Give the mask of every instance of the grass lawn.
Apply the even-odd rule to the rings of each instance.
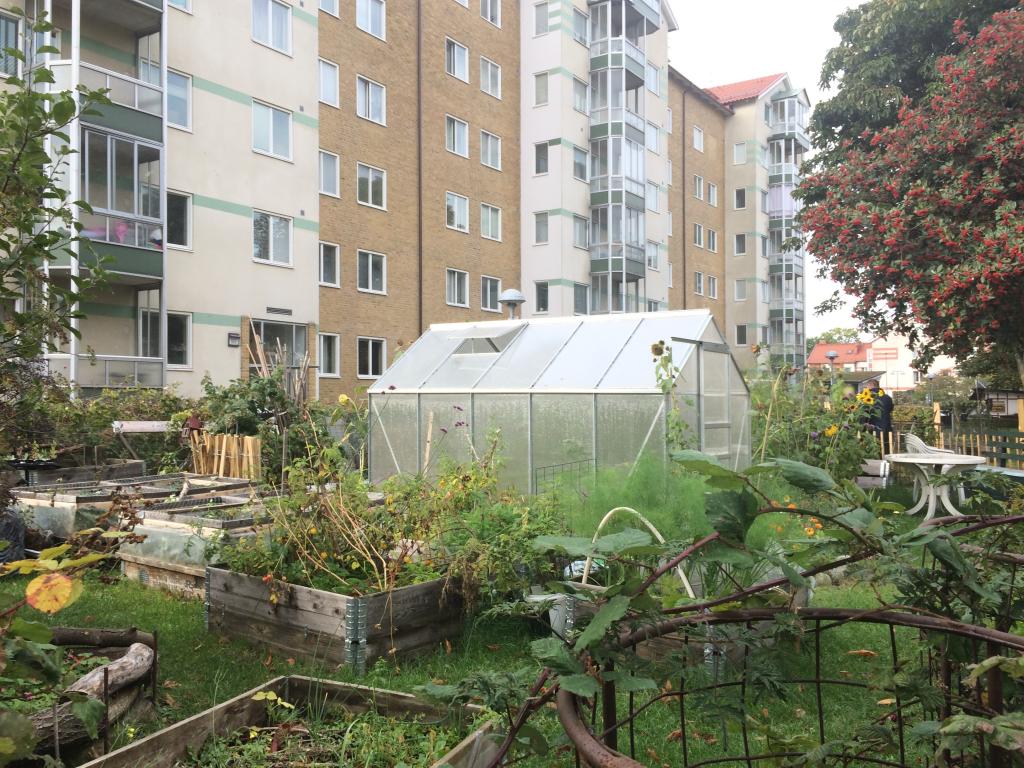
[[[395,664],[378,662],[360,679],[345,669],[323,668],[206,634],[201,601],[179,599],[121,579],[106,583],[91,575],[82,598],[53,619],[26,608],[23,617],[68,626],[153,629],[159,630],[159,692],[158,721],[138,726],[137,735],[162,727],[223,701],[280,674],[299,673],[405,691],[429,681],[454,682],[483,669],[513,670],[530,665],[529,643],[539,635],[522,621],[509,620],[469,623],[461,640],[450,649],[441,647],[433,654]],[[865,680],[884,673],[890,663],[887,627],[858,624],[830,630],[822,671],[829,678]],[[737,721],[724,714],[739,702],[734,690],[704,698],[707,715],[697,707],[689,736],[689,757],[722,755],[722,749],[739,747]],[[814,686],[788,686],[787,698],[748,699],[748,712],[791,733],[816,733]],[[637,724],[637,759],[656,765],[668,758],[676,765],[681,745],[670,734],[679,727],[678,707],[674,704],[653,706]],[[848,735],[850,724],[885,712],[876,702],[888,694],[835,685],[825,692],[826,728],[830,736]],[[864,607],[876,605],[871,592],[855,586],[822,588],[815,599],[817,605]],[[28,577],[0,578],[0,601],[21,591]],[[522,764],[533,766],[573,765],[572,755],[565,751]],[[814,663],[807,643],[798,662],[809,669],[789,669],[798,676],[810,676]],[[561,732],[551,710],[540,727],[555,740]],[[620,736],[620,748],[628,750],[628,736]],[[628,711],[627,701],[623,700],[619,714]],[[117,742],[125,740],[123,726]]]

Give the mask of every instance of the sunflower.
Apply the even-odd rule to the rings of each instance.
[[[834,436],[838,433],[839,429],[836,424],[832,424],[824,430],[825,436],[830,438]]]

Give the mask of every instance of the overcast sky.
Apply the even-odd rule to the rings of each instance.
[[[669,55],[671,64],[702,88],[788,71],[795,87],[806,87],[813,106],[823,94],[818,84],[822,62],[827,51],[839,41],[832,27],[836,17],[848,8],[859,4],[859,0],[702,0],[669,0],[680,28],[669,35]],[[833,283],[816,278],[817,264],[808,256],[806,287],[806,331],[809,336],[837,326],[850,327],[856,326],[848,310],[818,317],[813,308],[835,289]]]

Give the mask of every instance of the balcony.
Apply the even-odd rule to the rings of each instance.
[[[79,388],[90,389],[138,387],[159,388],[164,386],[164,372],[163,361],[159,358],[134,356],[78,354],[77,377],[76,383]],[[49,373],[70,380],[71,354],[54,354],[46,357]]]
[[[809,149],[811,145],[810,139],[806,131],[806,125],[804,120],[796,117],[789,117],[785,119],[773,119],[769,125],[769,139],[793,138],[797,140],[805,149]]]
[[[795,186],[799,184],[802,179],[799,164],[790,162],[784,162],[780,163],[771,163],[768,167],[770,185],[782,184]]]
[[[80,66],[80,82],[84,87],[97,90],[104,89],[108,91],[107,96],[112,103],[162,118],[163,110],[162,88],[153,85],[126,75],[117,73],[83,61]],[[59,60],[50,63],[57,91],[71,88],[71,61]]]

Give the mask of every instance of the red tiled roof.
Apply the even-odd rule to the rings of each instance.
[[[749,80],[717,86],[706,89],[722,104],[730,104],[748,99],[757,97],[777,81],[784,76],[784,73],[779,73]]]
[[[824,343],[819,343],[815,345],[807,359],[807,366],[824,366],[830,363],[826,353],[834,350],[838,355],[835,361],[836,366],[857,363],[866,363],[868,350],[872,347],[871,342],[859,342],[857,343],[840,343],[836,344]]]

